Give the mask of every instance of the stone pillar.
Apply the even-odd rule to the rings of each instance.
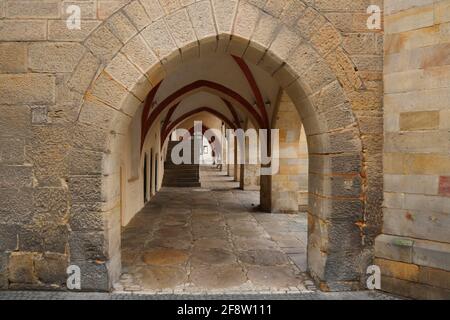
[[[241,151],[237,143],[237,138],[235,138],[234,151],[234,166],[233,164],[234,170],[234,180],[237,182],[239,182],[241,178],[241,167],[239,164],[239,160],[241,156]]]
[[[235,152],[235,141],[229,141],[229,137],[227,135],[226,138],[226,147],[227,151],[226,158],[226,165],[227,175],[234,178],[234,174]]]
[[[241,175],[240,184],[240,189],[250,191],[260,190],[260,165],[258,164],[242,164],[240,165],[241,169],[240,171]]]
[[[271,212],[272,202],[271,195],[272,197],[272,176],[268,175],[261,175],[260,178],[260,209],[265,212]],[[260,168],[264,168],[263,164]]]
[[[222,173],[228,175],[228,164],[227,166],[228,160],[228,142],[226,138],[225,139],[226,128],[223,124],[222,127],[222,135],[221,139],[222,153],[222,159],[221,157],[222,165]]]
[[[262,180],[265,197],[270,193],[270,200],[264,200],[264,210],[272,212],[296,212],[300,210],[306,210],[308,203],[308,154],[306,136],[300,118],[296,109],[287,94],[283,93],[281,96],[273,127],[279,129],[279,170],[277,174],[269,176]]]
[[[244,158],[245,163],[240,165],[240,189],[249,191],[260,190],[260,164],[254,162],[260,161],[252,161],[252,156],[257,155],[259,151],[257,145],[250,146],[250,141],[246,137],[245,141]]]

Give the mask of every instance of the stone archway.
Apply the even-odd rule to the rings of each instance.
[[[107,289],[120,273],[120,225],[117,220],[119,172],[115,163],[116,155],[119,151],[121,134],[150,90],[180,64],[210,51],[223,51],[256,64],[276,78],[297,107],[307,135],[310,155],[310,178],[308,260],[309,271],[325,290],[341,290],[358,287],[367,261],[371,256],[373,239],[379,229],[380,216],[376,201],[367,202],[372,198],[371,184],[377,184],[380,178],[377,174],[379,159],[370,159],[355,108],[373,102],[351,59],[342,48],[342,35],[322,14],[300,1],[295,1],[287,14],[276,10],[269,11],[245,1],[213,1],[196,2],[189,5],[151,9],[143,4],[148,2],[133,1],[118,11],[94,31],[84,43],[87,51],[69,80],[70,89],[85,95],[73,132],[73,157],[82,157],[93,166],[101,167],[101,175],[80,175],[70,172],[69,187],[73,204],[80,206],[93,206],[93,218],[104,220],[105,230],[96,234],[96,238],[73,236],[80,241],[71,245],[95,250],[80,251],[71,257],[71,262],[80,264],[93,280],[92,288]],[[310,24],[307,35],[295,22],[305,15],[305,10],[315,17],[316,24]],[[102,152],[102,157],[94,156],[88,151],[93,149]]]

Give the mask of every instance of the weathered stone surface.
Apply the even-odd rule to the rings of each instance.
[[[235,258],[231,251],[226,250],[222,249],[213,248],[213,249],[204,250],[198,249],[193,251],[192,260],[194,264],[212,265],[231,264],[236,262]]]
[[[0,188],[13,188],[18,189],[30,187],[32,183],[31,178],[32,167],[28,166],[12,166],[0,165],[0,176],[2,176],[2,180],[0,183]]]
[[[45,220],[50,221],[56,224],[65,224],[69,209],[69,199],[67,190],[64,188],[50,188],[34,188],[32,194],[32,204],[34,211],[34,219],[43,221]]]
[[[10,106],[2,105],[1,108],[2,116],[0,119],[0,136],[5,137],[23,138],[28,137],[31,131],[30,129],[31,119],[30,108],[27,106]]]
[[[160,3],[156,0],[143,0],[141,1],[140,1],[146,12],[150,18],[151,22],[157,20],[164,15],[164,13]]]
[[[122,13],[118,12],[108,19],[107,26],[112,33],[123,43],[127,43],[137,32],[136,28],[134,26],[130,20]]]
[[[389,277],[386,276],[381,278],[381,287],[383,291],[390,292],[401,296],[405,296],[412,297],[418,299],[427,299],[432,300],[441,299],[445,300],[449,299],[450,295],[450,290],[426,285],[424,284],[417,283]]]
[[[39,41],[46,40],[47,34],[47,20],[3,20],[3,18],[0,22],[0,41]]]
[[[72,128],[72,133],[71,131],[73,147],[81,149],[104,152],[106,149],[105,141],[109,136],[108,132],[101,128],[95,127],[80,123],[76,127]]]
[[[69,232],[67,224],[62,224],[58,225],[53,223],[49,223],[41,230],[37,230],[43,240],[43,251],[50,252],[59,253],[63,254],[67,252]]]
[[[27,72],[27,48],[25,44],[21,43],[0,43],[0,73],[12,73]]]
[[[119,53],[113,60],[105,70],[108,74],[118,82],[124,85],[128,90],[134,92],[139,99],[145,100],[148,93],[150,89],[151,85],[143,75],[123,54]]]
[[[286,257],[283,252],[272,250],[252,250],[248,251],[242,251],[238,257],[243,263],[252,265],[273,266],[281,265],[285,265],[288,263],[288,259]]]
[[[413,210],[385,209],[384,212],[384,224],[383,231],[389,234],[397,234],[403,236],[422,239],[427,238],[430,240],[441,241],[447,242],[449,238],[448,233],[449,216],[444,213],[433,212],[427,213],[419,211]]]
[[[162,266],[166,266],[181,265],[185,264],[188,258],[187,252],[179,250],[166,248],[161,248],[159,249],[155,249],[146,251],[143,256],[143,260],[145,264],[149,265]]]
[[[379,266],[382,272],[383,276],[415,282],[418,282],[420,269],[417,265],[413,264],[409,264],[401,262],[389,260],[381,259],[375,259],[374,261],[375,265]]]
[[[47,0],[39,2],[31,1],[8,1],[6,4],[6,16],[9,18],[59,18],[61,12],[60,8],[61,6],[60,1],[56,0]]]
[[[148,47],[145,43],[144,39],[140,36],[136,36],[125,45],[122,49],[122,51],[127,58],[143,73],[151,73],[155,66],[158,62],[158,60],[152,51]]]
[[[183,283],[186,279],[186,273],[182,268],[169,266],[159,267],[145,267],[141,269],[142,278],[141,282],[144,287],[153,290],[171,288]]]
[[[19,75],[0,75],[0,104],[14,105],[25,104],[53,104],[55,101],[55,77],[50,75],[30,74],[23,74]]]
[[[434,268],[426,267],[420,267],[419,276],[419,280],[417,280],[421,283],[429,284],[429,285],[441,288],[450,289],[450,272],[448,271],[443,270]]]
[[[83,46],[75,43],[36,43],[29,46],[29,68],[36,72],[69,72],[73,71],[83,55],[85,50]]]
[[[423,130],[438,129],[439,125],[439,112],[435,111],[425,111],[421,112],[416,112],[400,113],[400,130],[404,131]]]
[[[164,21],[158,20],[150,25],[145,29],[141,33],[143,37],[150,47],[160,60],[166,58],[174,52],[177,48],[175,43],[168,30],[167,26]]]
[[[138,31],[140,31],[145,27],[151,23],[151,21],[144,8],[139,1],[134,1],[124,7],[124,11],[125,15],[129,18]]]
[[[102,212],[101,211],[101,204],[95,203],[88,203],[84,204],[80,203],[78,204],[73,204],[71,207],[69,224],[72,231],[101,231],[105,229],[105,224],[106,222]]]
[[[176,12],[166,17],[166,21],[168,28],[178,47],[181,48],[194,42],[197,41],[196,36],[188,15],[187,10],[183,9]]]
[[[104,261],[107,257],[107,250],[105,238],[104,234],[100,232],[71,232],[69,241],[70,247],[70,260],[97,260]]]
[[[72,200],[76,202],[88,201],[92,201],[94,202],[98,201],[102,201],[101,188],[101,178],[95,176],[87,177],[79,176],[74,176],[69,179],[69,189],[72,195]]]
[[[17,249],[17,237],[19,227],[16,225],[10,224],[0,223],[0,250],[3,251],[12,251]]]
[[[108,30],[106,26],[100,26],[89,36],[85,43],[85,44],[91,51],[94,55],[106,61],[110,60],[115,54],[122,47],[122,43],[120,41],[112,32]]]
[[[126,0],[97,0],[97,15],[99,19],[104,20],[105,20],[122,7],[130,1]]]
[[[79,121],[84,124],[95,125],[100,129],[107,130],[112,125],[113,121],[120,117],[120,113],[116,110],[112,108],[104,103],[94,98],[87,98],[82,106],[81,111],[79,117]],[[127,118],[124,114],[121,118]]]
[[[195,248],[204,249],[221,249],[230,250],[231,248],[231,243],[223,239],[211,239],[205,238],[207,239],[200,239],[195,241],[194,244]]]
[[[71,30],[67,28],[67,24],[66,20],[48,20],[48,40],[55,41],[80,42],[85,40],[93,30],[94,30],[100,25],[101,21],[93,20],[89,20],[81,19],[81,30],[75,29]]]
[[[92,175],[101,174],[102,166],[103,153],[99,152],[85,150],[75,149],[71,149],[69,156],[69,170],[70,174],[75,175]]]
[[[108,274],[108,265],[101,261],[74,260],[70,260],[70,265],[76,265],[80,267],[82,276],[81,281],[81,287],[83,291],[109,291],[111,286],[110,281]]]
[[[247,275],[250,281],[257,286],[278,288],[289,287],[298,285],[301,281],[300,277],[296,278],[294,274],[294,270],[288,266],[252,266],[248,268]]]
[[[412,263],[412,259],[414,240],[406,238],[392,236],[383,234],[377,237],[375,244],[375,253],[377,257],[385,258],[387,259],[405,262]]]
[[[30,253],[13,253],[9,256],[8,271],[9,281],[13,283],[28,284],[32,284],[36,282],[36,277],[34,271],[33,259],[34,255]]]
[[[325,267],[325,274],[324,279],[331,284],[334,281],[351,281],[358,278],[358,274],[360,273],[360,262],[358,259],[358,250],[351,252],[347,252],[340,250],[342,251],[332,252],[328,253],[327,258],[327,264]],[[330,288],[331,291],[336,289]]]
[[[67,175],[67,154],[70,146],[68,140],[70,136],[68,133],[68,128],[63,125],[53,125],[49,126],[32,126],[32,147],[27,145],[26,152],[29,161],[34,164],[33,171],[34,177],[41,186],[47,186],[60,187],[66,184],[61,179]]]
[[[0,289],[7,289],[8,287],[8,260],[9,254],[4,253],[0,253]]]
[[[412,261],[416,264],[440,269],[450,271],[450,244],[446,243],[423,240],[415,240],[412,255]]]
[[[203,266],[195,267],[191,272],[191,278],[193,283],[197,286],[201,288],[210,289],[221,289],[225,288],[236,287],[240,285],[246,281],[246,278],[244,272],[240,266],[236,264],[230,264],[232,265],[216,266]]]
[[[38,279],[40,281],[47,284],[54,284],[60,286],[64,286],[67,279],[66,268],[67,270],[68,260],[66,255],[47,253],[42,256],[36,257],[34,261],[36,276]]]
[[[68,87],[80,93],[84,93],[87,89],[93,80],[99,66],[99,60],[92,55],[92,54],[88,52],[83,56],[68,82]]]
[[[180,0],[160,0],[161,5],[166,13],[167,14],[168,14],[177,10],[181,7],[181,3]]]
[[[24,164],[25,156],[24,152],[25,144],[25,140],[20,138],[10,137],[2,137],[0,140],[0,162],[7,165],[20,165]]]
[[[211,37],[216,35],[216,31],[212,7],[210,1],[198,1],[187,7],[188,13],[197,37],[199,40],[203,39],[207,37]]]
[[[113,79],[105,71],[96,79],[95,83],[91,89],[94,96],[109,105],[116,109],[120,109],[124,100],[126,99],[129,93],[122,85]]]
[[[309,191],[318,194],[332,196],[343,196],[351,198],[356,198],[362,193],[361,186],[361,181],[360,177],[343,177],[337,176],[325,177],[320,175],[310,174],[309,179]]]
[[[229,1],[225,2],[218,0],[212,0],[212,3],[214,11],[215,18],[219,34],[224,33],[230,33],[232,29],[233,20],[237,7],[238,1],[234,0]]]

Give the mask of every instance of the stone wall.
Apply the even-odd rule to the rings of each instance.
[[[95,75],[87,72],[81,77],[69,79],[71,74],[77,67],[86,70],[102,63],[80,43],[96,28],[117,9],[128,1],[119,0],[107,1],[66,1],[58,0],[30,1],[0,0],[0,232],[0,289],[27,289],[31,288],[54,289],[65,287],[67,277],[66,268],[70,263],[78,264],[87,276],[83,280],[83,290],[108,290],[110,286],[107,269],[114,257],[108,257],[109,248],[117,246],[117,237],[110,239],[104,234],[110,234],[108,224],[114,225],[114,218],[120,217],[119,206],[105,206],[101,194],[101,173],[108,177],[108,168],[101,168],[105,149],[99,141],[108,135],[104,131],[111,119],[102,114],[101,109],[109,107],[92,97],[85,97],[86,106],[92,111],[92,118],[79,118],[81,125],[75,126],[84,92]],[[64,11],[70,3],[80,5],[82,12],[82,30],[69,31],[66,26],[67,15]],[[115,135],[126,134],[126,128],[117,127]],[[94,134],[98,138],[88,137],[88,132]]]
[[[376,239],[376,263],[382,268],[382,289],[393,293],[419,298],[450,298],[450,121],[450,1],[425,0],[421,1],[409,1],[387,0],[385,4],[385,60],[384,65],[385,97],[384,196],[384,212],[383,235]]]

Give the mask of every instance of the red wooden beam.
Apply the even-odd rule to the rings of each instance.
[[[233,117],[235,123],[237,127],[237,128],[241,128],[241,123],[238,115],[232,104],[227,100],[226,99],[222,99],[223,101],[230,111]]]
[[[166,116],[165,120],[161,129],[161,133],[164,133],[166,129],[170,122],[170,120],[173,114],[179,105],[179,103],[175,105],[170,109],[169,110]]]
[[[250,115],[254,118],[257,125],[261,128],[266,128],[263,120],[259,114],[252,106],[249,102],[238,93],[227,87],[217,83],[205,80],[198,80],[180,89],[169,96],[163,101],[151,112],[150,116],[147,120],[143,126],[143,140],[154,122],[157,118],[164,110],[183,96],[195,90],[202,88],[208,88],[219,92],[225,95],[238,102],[244,109],[248,111]]]
[[[170,133],[176,128],[176,126],[190,117],[196,114],[203,112],[207,112],[217,117],[226,123],[230,128],[237,129],[237,127],[233,124],[234,123],[230,120],[224,115],[218,111],[208,107],[201,107],[196,109],[195,109],[184,114],[174,121],[169,126],[161,137],[161,144],[163,144],[167,138]]]
[[[210,130],[209,127],[208,127],[204,125],[202,125],[202,134],[204,135],[206,131]],[[189,129],[189,132],[191,136],[194,135],[195,131],[195,127],[193,127]]]
[[[246,78],[255,97],[257,105],[264,120],[265,128],[269,128],[269,123],[268,116],[264,101],[260,90],[252,73],[250,69],[246,63],[242,58],[232,55],[233,58],[240,68]]]
[[[147,132],[145,129],[145,124],[147,121],[149,113],[150,113],[153,102],[159,88],[162,82],[161,80],[150,92],[147,97],[144,107],[141,119],[141,151],[143,146],[143,145]]]

